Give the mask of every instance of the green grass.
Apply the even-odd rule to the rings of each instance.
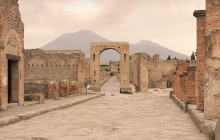
[[[215,140],[215,135],[214,131],[210,131],[208,132],[207,133],[207,134],[210,140]]]

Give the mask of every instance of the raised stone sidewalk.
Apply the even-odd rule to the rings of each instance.
[[[76,105],[93,99],[101,97],[105,95],[104,93],[93,93],[95,94],[91,94],[83,96],[73,96],[65,98],[59,98],[59,100],[55,100],[41,104],[36,104],[28,106],[15,106],[10,108],[5,111],[0,111],[0,127],[7,125],[8,125],[19,122],[20,121],[29,119],[33,117],[38,116],[42,114],[60,109],[62,109]]]
[[[218,138],[220,134],[218,134],[220,130],[219,130],[220,128],[217,129],[218,125],[220,125],[220,121],[217,126],[217,120],[205,120],[204,117],[204,113],[199,110],[197,110],[196,105],[187,104],[189,105],[187,105],[179,99],[176,95],[171,93],[170,96],[178,106],[190,115],[192,119],[200,130],[200,132],[204,133],[206,135],[211,139],[213,139],[215,136],[217,139],[214,140],[220,140],[220,138]]]

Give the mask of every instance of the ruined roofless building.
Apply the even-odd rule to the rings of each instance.
[[[24,25],[22,21],[21,20],[19,9],[18,0],[1,0],[0,3],[0,109],[6,109],[8,105],[8,103],[19,103],[19,105],[22,105],[24,100],[23,98],[24,90],[24,35]]]

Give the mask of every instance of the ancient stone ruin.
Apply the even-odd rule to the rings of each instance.
[[[121,43],[115,42],[100,43],[102,42],[98,43],[91,43],[90,54],[90,70],[91,88],[92,89],[96,91],[100,91],[100,54],[104,51],[108,49],[113,49],[117,51],[120,55],[120,81],[121,92],[126,92],[131,93],[131,89],[129,85],[130,80],[129,75],[129,44],[120,42]]]
[[[48,91],[52,85],[50,84],[52,83],[56,84],[54,86],[56,87],[57,82],[61,82],[64,84],[66,83],[71,90],[70,92],[76,93],[83,94],[84,87],[84,83],[85,79],[83,75],[84,75],[85,71],[84,67],[85,59],[84,53],[80,51],[75,50],[71,51],[55,51],[36,49],[32,49],[34,50],[25,50],[24,54],[25,62],[24,64],[25,68],[25,77],[24,81],[25,93],[30,94],[41,93],[45,95],[45,97],[50,96],[50,92],[48,92]],[[66,89],[62,86],[59,87],[56,91],[60,89],[62,96],[66,95],[62,93]],[[48,84],[49,82],[50,86],[48,88]],[[71,91],[73,90],[78,90],[76,91]],[[62,82],[62,81],[66,81],[67,82]]]
[[[22,105],[24,101],[24,25],[22,21],[21,21],[19,9],[18,0],[1,0],[0,3],[0,109],[6,109],[9,103],[17,103],[20,105]]]
[[[25,100],[39,100],[41,104],[46,99],[57,99],[67,97],[74,95],[83,95],[87,94],[87,89],[91,93],[101,92],[101,85],[112,76],[116,76],[120,81],[120,93],[134,93],[131,87],[135,86],[135,92],[148,93],[149,88],[160,89],[173,88],[173,92],[176,97],[187,106],[189,104],[195,105],[200,113],[204,113],[205,120],[220,120],[220,26],[220,0],[206,0],[206,10],[196,10],[193,14],[197,21],[197,60],[188,61],[186,60],[163,60],[159,58],[159,54],[156,54],[152,57],[142,52],[130,56],[129,51],[129,42],[91,42],[90,51],[90,58],[85,59],[85,54],[79,50],[46,50],[36,49],[24,50],[24,25],[21,19],[19,9],[18,0],[1,0],[0,3],[0,110],[6,110],[10,104],[14,104],[23,105]],[[100,67],[100,56],[102,52],[111,48],[120,54],[120,61],[116,62],[110,62],[108,66]]]
[[[220,119],[220,90],[219,86],[220,82],[219,77],[220,77],[219,73],[220,69],[220,44],[219,40],[220,36],[220,12],[219,14],[220,9],[219,4],[220,6],[220,0],[206,0],[206,10],[196,10],[193,15],[197,18],[197,60],[196,67],[187,65],[186,62],[180,61],[178,63],[178,68],[175,75],[174,82],[174,92],[182,101],[187,102],[191,102],[197,105],[197,109],[204,111],[204,115],[205,119]]]

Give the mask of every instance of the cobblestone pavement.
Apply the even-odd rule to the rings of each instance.
[[[167,93],[159,94],[155,93],[147,94],[132,94],[134,95],[119,94],[119,80],[113,77],[102,87],[102,92],[106,92],[106,96],[75,106],[66,109],[55,111],[18,123],[0,128],[0,140],[178,140],[209,140],[206,136],[200,133],[198,129],[187,113],[184,113],[169,97]]]
[[[0,119],[2,118],[9,117],[13,115],[24,113],[28,111],[33,111],[44,108],[53,107],[57,105],[59,105],[72,102],[72,101],[79,100],[83,99],[87,97],[91,97],[95,95],[93,94],[89,94],[91,95],[82,96],[84,95],[75,96],[71,95],[73,96],[63,97],[59,97],[59,99],[57,100],[50,100],[42,104],[35,104],[28,106],[15,106],[11,107],[4,111],[0,111]]]

